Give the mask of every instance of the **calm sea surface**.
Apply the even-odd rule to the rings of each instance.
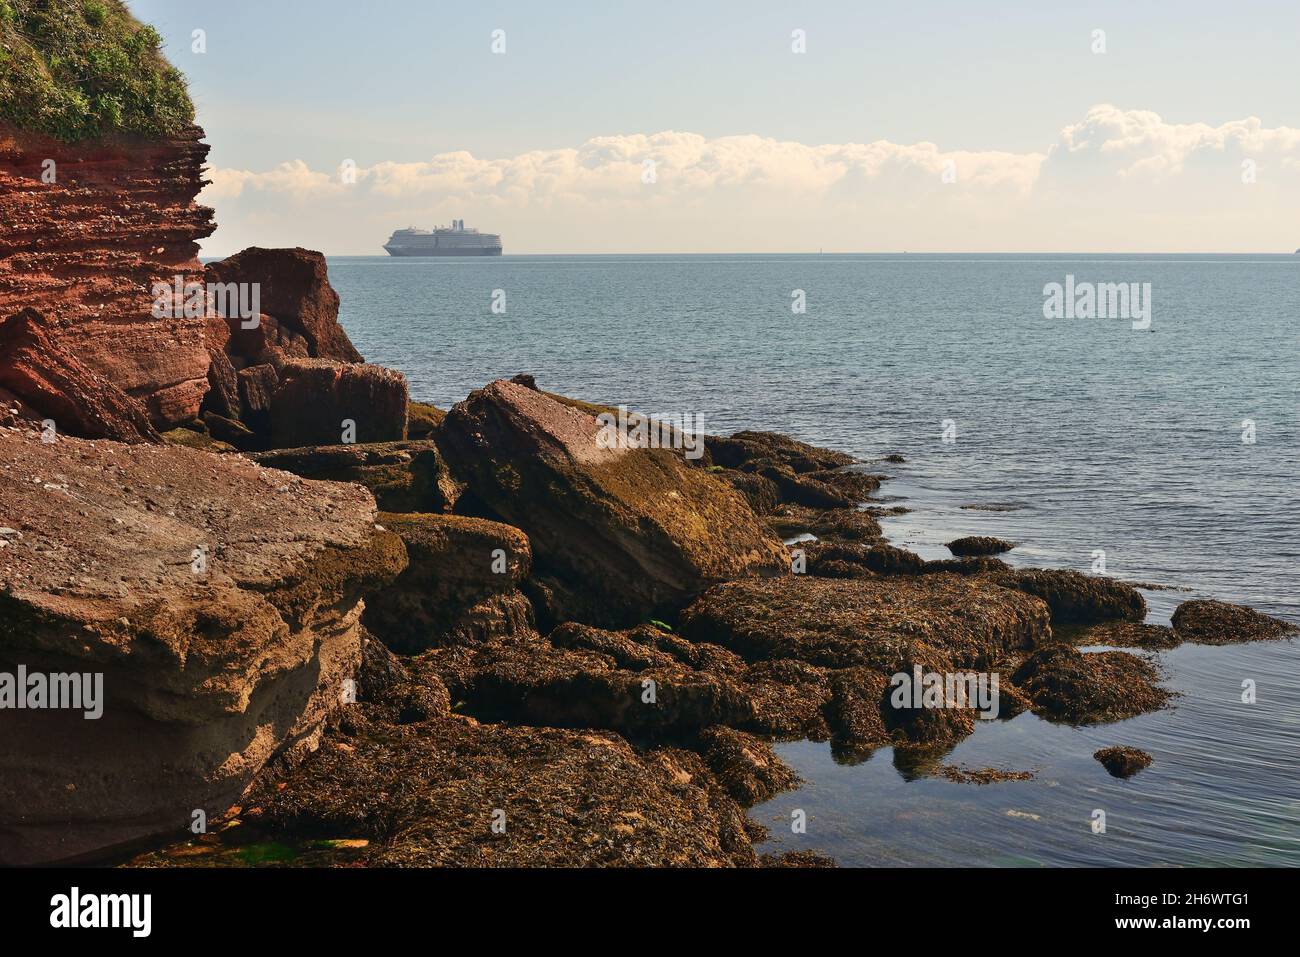
[[[768,428],[872,460],[897,451],[907,463],[873,467],[890,477],[881,494],[914,510],[884,524],[892,540],[930,557],[946,557],[943,543],[961,534],[991,534],[1021,542],[1012,563],[1089,569],[1101,549],[1110,575],[1179,589],[1146,592],[1153,621],[1166,622],[1176,604],[1196,595],[1237,601],[1300,623],[1300,256],[703,256],[517,257],[477,260],[340,258],[329,261],[347,332],[367,359],[405,372],[414,396],[445,407],[492,379],[528,371],[548,390],[652,413],[700,414],[709,433]],[[805,742],[778,747],[807,783],[751,812],[773,831],[769,849],[814,848],[851,865],[998,864],[1300,865],[1300,641],[1221,648],[1186,646],[1158,655],[1169,686],[1181,693],[1171,710],[1101,727],[1074,730],[1024,714],[1008,722],[984,722],[945,761],[1037,771],[1035,780],[979,786],[903,777],[885,748],[861,765],[836,764],[827,745]],[[1151,283],[1151,327],[1138,332],[1124,319],[1044,319],[1044,285],[1078,283]],[[1156,764],[1127,782],[1110,779],[1091,752],[1110,743],[1138,746],[1154,754]],[[807,834],[791,834],[792,810],[807,812]],[[1258,684],[1256,704],[1239,701],[1247,677]],[[1106,811],[1106,834],[1092,833],[1093,810]],[[962,505],[1018,505],[1015,511],[973,511]],[[807,312],[791,312],[793,291],[805,292]]]

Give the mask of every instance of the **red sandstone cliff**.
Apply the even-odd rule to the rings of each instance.
[[[156,319],[152,313],[154,282],[204,281],[196,242],[213,232],[212,211],[194,201],[204,182],[202,170],[209,149],[198,126],[162,141],[123,140],[70,145],[0,123],[0,319],[30,307],[43,314],[51,324],[50,335],[63,350],[143,404],[156,425],[166,427],[195,418],[209,383],[203,319]],[[43,182],[46,160],[54,160],[53,183]]]

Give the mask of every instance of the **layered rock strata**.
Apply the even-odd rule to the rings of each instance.
[[[209,149],[196,126],[172,138],[153,141],[125,138],[72,145],[0,124],[0,300],[0,319],[31,307],[58,327],[53,335],[58,348],[141,403],[156,426],[168,427],[195,418],[208,387],[209,358],[204,338],[204,318],[185,316],[183,305],[168,298],[164,316],[155,315],[154,286],[203,281],[197,242],[214,231],[211,210],[194,202],[205,183],[202,170]]]
[[[313,746],[326,715],[344,699],[360,658],[363,595],[394,579],[407,561],[400,539],[376,529],[373,498],[360,486],[307,482],[241,459],[169,447],[62,439],[50,445],[32,431],[0,429],[0,673],[101,675],[101,717],[88,720],[82,709],[0,707],[0,862],[11,864],[62,860],[149,835],[186,832],[196,812],[219,817],[271,756]]]

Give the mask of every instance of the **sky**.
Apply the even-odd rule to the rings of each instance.
[[[448,224],[455,218],[503,236],[506,254],[776,252],[1290,252],[1300,246],[1300,8],[1289,2],[1020,3],[610,0],[549,3],[416,0],[127,0],[135,15],[161,30],[169,58],[186,74],[211,151],[211,184],[200,199],[217,210],[218,230],[204,245],[204,255],[225,255],[250,245],[301,245],[335,255],[376,255],[394,228]]]

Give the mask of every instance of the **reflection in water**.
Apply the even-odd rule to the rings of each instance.
[[[935,762],[1036,771],[1033,781],[970,785],[934,778],[910,779],[920,767],[895,768],[893,748],[880,749],[863,763],[837,763],[827,744],[802,742],[777,746],[778,754],[805,779],[805,785],[753,809],[750,816],[772,829],[765,851],[816,849],[847,866],[946,865],[1279,866],[1300,862],[1300,640],[1231,647],[1184,646],[1159,654],[1169,687],[1180,693],[1170,709],[1112,724],[1082,728],[1053,724],[1026,712],[1008,721],[978,722],[975,733]],[[1135,746],[1151,753],[1156,763],[1127,781],[1112,778],[1092,756],[1097,749],[1116,744]],[[807,813],[807,834],[790,834],[790,812],[799,807]],[[1241,704],[1241,682],[1249,677],[1257,682],[1257,703]],[[1095,809],[1106,811],[1106,833],[1093,834],[1091,818]]]
[[[544,389],[642,410],[700,413],[710,433],[766,428],[853,453],[891,477],[880,497],[915,509],[882,523],[891,540],[931,558],[948,558],[945,541],[979,533],[1022,543],[1006,557],[1015,564],[1089,569],[1100,549],[1115,577],[1191,589],[1147,592],[1153,622],[1167,622],[1176,604],[1190,597],[1219,597],[1300,622],[1295,576],[1300,550],[1295,402],[1300,363],[1295,319],[1300,297],[1292,256],[766,256],[504,257],[488,261],[336,259],[329,264],[347,330],[367,359],[404,371],[416,396],[446,407],[494,377],[533,372]],[[1038,770],[1034,781],[977,785],[899,775],[888,748],[857,765],[837,764],[826,744],[789,744],[779,750],[809,783],[752,812],[772,829],[771,851],[813,846],[849,864],[1300,864],[1300,646],[1291,641],[1230,648],[1182,647],[1159,655],[1171,686],[1182,693],[1170,710],[1104,726],[1074,730],[1023,714],[1008,722],[982,722],[944,763]],[[1089,280],[1153,282],[1153,328],[1137,334],[1125,324],[1044,320],[1041,289],[1069,272]],[[1091,753],[1117,743],[1147,749],[1156,763],[1127,782],[1111,778]],[[789,810],[808,810],[808,835],[789,834]],[[791,315],[790,290],[809,290],[809,313]],[[495,288],[510,290],[508,316],[490,313]],[[1258,682],[1258,704],[1240,704],[1241,680]],[[1243,445],[1240,425],[1247,416],[1258,425],[1258,442]],[[1093,835],[1091,814],[1106,810],[1107,834]],[[956,425],[956,442],[941,442],[941,422]],[[878,461],[888,453],[904,453],[903,463]]]

